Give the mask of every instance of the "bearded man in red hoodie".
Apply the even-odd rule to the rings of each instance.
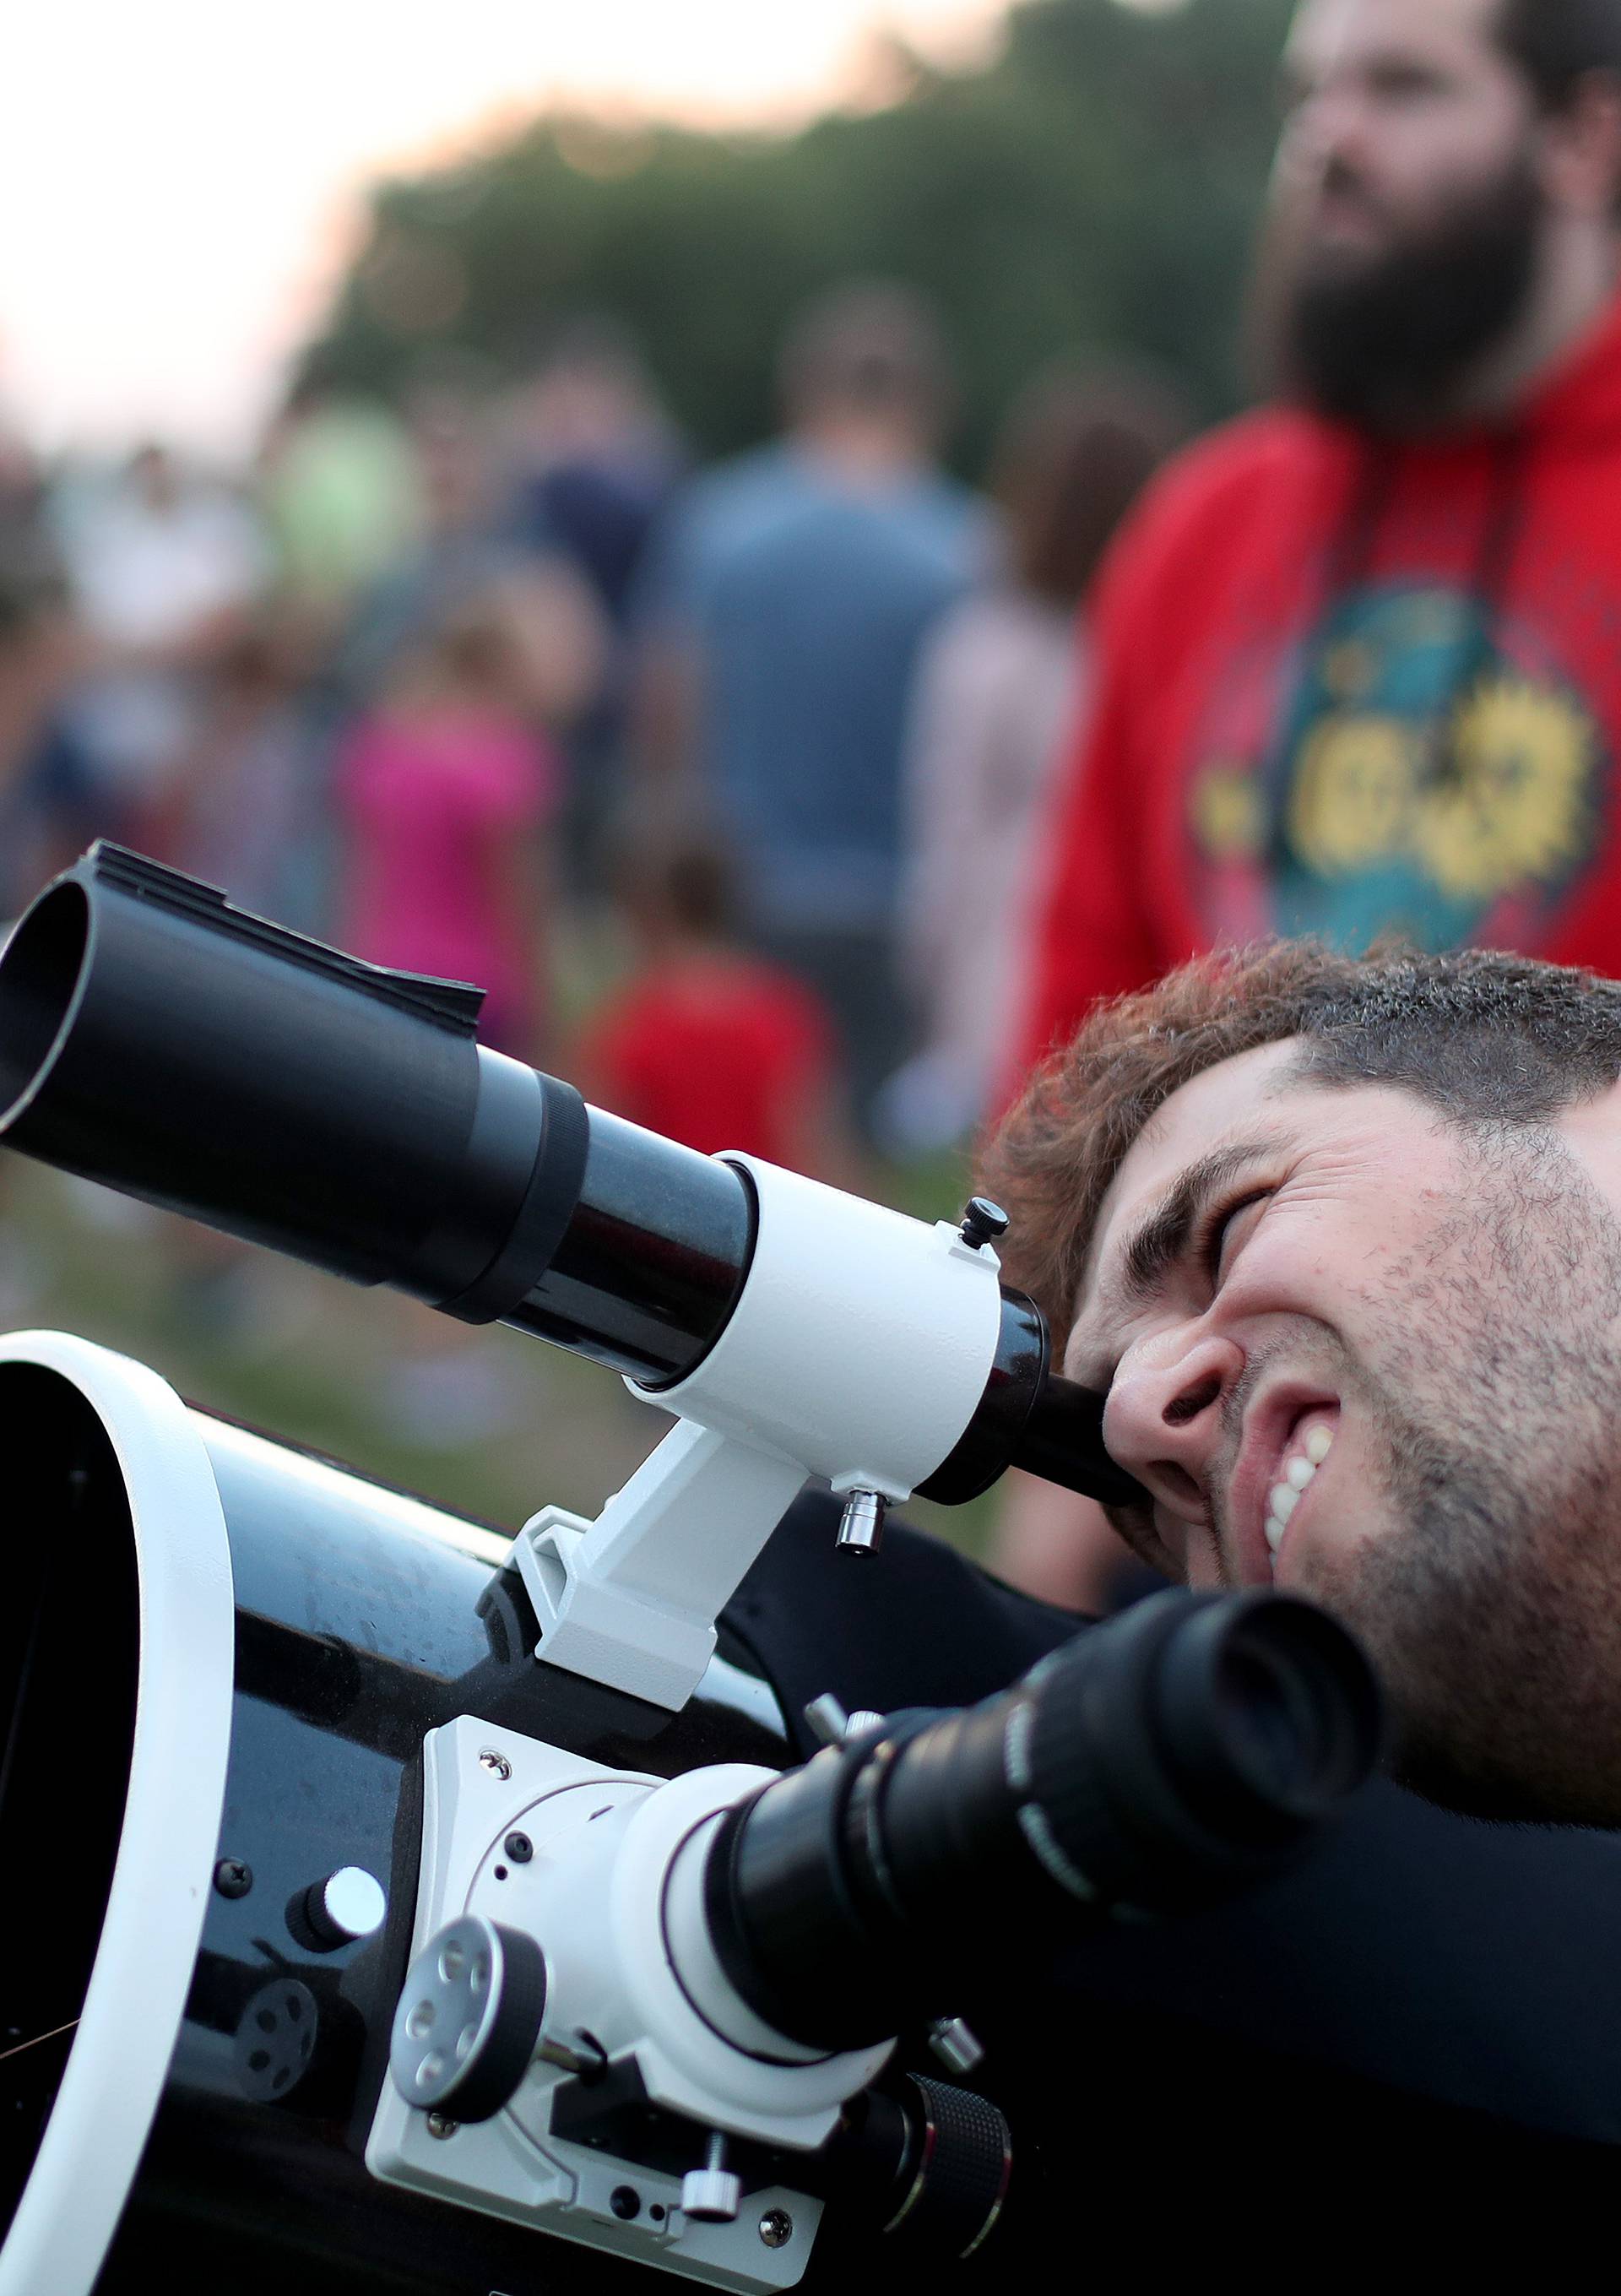
[[[1389,929],[1427,949],[1490,945],[1621,972],[1621,302],[1617,291],[1621,166],[1621,0],[1304,0],[1284,59],[1287,111],[1257,298],[1282,402],[1218,431],[1170,468],[1118,542],[1095,605],[1101,683],[1088,734],[1068,771],[1022,1048],[1027,1059],[1066,1036],[1098,997],[1141,986],[1195,951],[1272,934],[1316,934],[1353,951]]]

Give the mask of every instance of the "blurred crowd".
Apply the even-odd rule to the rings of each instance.
[[[428,391],[398,406],[301,391],[277,414],[250,470],[207,469],[154,442],[119,464],[44,466],[13,437],[0,461],[0,919],[98,836],[116,840],[217,885],[243,906],[386,964],[479,984],[486,1042],[576,1078],[592,1100],[706,1152],[738,1147],[866,1193],[893,1188],[895,1165],[961,1146],[984,1114],[1009,1028],[1049,772],[1086,676],[1077,609],[1115,524],[1185,421],[1168,385],[1126,369],[1065,365],[1037,374],[1009,414],[980,491],[942,467],[954,411],[950,350],[929,308],[911,291],[868,282],[835,290],[800,316],[780,351],[781,435],[747,455],[700,469],[633,345],[606,322],[569,332],[521,383],[492,398]],[[397,1410],[414,1427],[476,1431],[485,1405],[456,1395],[472,1358],[402,1316]],[[236,1251],[176,1226],[165,1247],[188,1316],[224,1316],[245,1283]]]
[[[12,439],[0,480],[0,917],[98,835],[198,874],[247,907],[388,964],[478,983],[487,1042],[581,1078],[602,1103],[704,1150],[733,1145],[839,1180],[872,1180],[867,1154],[916,1155],[963,1141],[982,1114],[1007,1024],[1044,787],[1085,667],[1074,638],[1077,605],[1115,522],[1183,422],[1172,393],[1150,377],[1066,368],[1038,375],[1011,412],[981,493],[946,475],[938,459],[952,416],[948,348],[921,299],[896,287],[851,285],[806,311],[781,353],[782,436],[719,467],[698,469],[632,348],[604,324],[570,334],[524,383],[490,402],[428,395],[398,409],[307,393],[285,407],[249,472],[205,471],[151,443],[119,467],[42,469]]]

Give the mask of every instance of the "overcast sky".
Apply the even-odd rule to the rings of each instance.
[[[790,120],[850,93],[864,38],[888,24],[949,62],[988,53],[1005,0],[55,0],[10,12],[0,111],[0,408],[41,445],[115,444],[151,432],[229,452],[250,437],[282,366],[356,242],[365,182],[377,172],[464,145],[554,99],[587,108],[705,120]]]

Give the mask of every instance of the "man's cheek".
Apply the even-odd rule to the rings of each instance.
[[[1163,1525],[1158,1516],[1140,1508],[1104,1507],[1103,1512],[1113,1531],[1148,1567],[1178,1583],[1186,1578],[1186,1552],[1189,1538],[1189,1525],[1175,1518],[1166,1517]]]
[[[1218,1550],[1213,1538],[1204,1531],[1195,1529],[1188,1538],[1185,1565],[1185,1581],[1191,1590],[1199,1593],[1225,1591],[1226,1583]]]

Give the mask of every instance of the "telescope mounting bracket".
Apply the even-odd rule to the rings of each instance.
[[[715,1654],[716,1617],[806,1478],[803,1465],[684,1420],[668,1434],[594,1522],[557,1506],[544,1507],[519,1533],[512,1553],[541,1628],[535,1656],[675,1711],[684,1707]]]
[[[995,1356],[1001,1319],[1000,1262],[990,1245],[948,1222],[929,1226],[749,1156],[731,1155],[753,1199],[756,1239],[745,1282],[725,1327],[695,1368],[677,1384],[654,1390],[626,1382],[632,1396],[677,1416],[677,1424],[593,1522],[553,1506],[544,1509],[520,1531],[513,1552],[541,1627],[536,1656],[674,1710],[685,1704],[716,1648],[715,1621],[808,1477],[819,1476],[863,1518],[845,1547],[871,1554],[887,1503],[906,1500],[948,1456],[978,1408]]]

